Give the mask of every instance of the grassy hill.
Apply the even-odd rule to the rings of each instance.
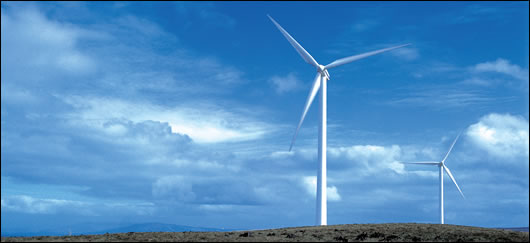
[[[465,226],[429,224],[401,223],[393,223],[391,224],[357,224],[322,226],[285,228],[265,230],[218,232],[135,232],[112,234],[84,235],[76,236],[50,236],[28,237],[2,237],[1,242],[40,241],[214,241],[218,242],[241,241],[278,241],[287,242],[310,241],[345,242],[381,241],[386,242],[398,242],[402,241],[413,242],[429,241],[434,242],[467,242],[471,241],[492,242],[529,242],[529,232],[516,232],[518,231]]]

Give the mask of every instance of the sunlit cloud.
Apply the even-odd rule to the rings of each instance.
[[[174,107],[165,107],[144,103],[132,102],[119,99],[112,99],[92,97],[64,97],[65,102],[77,108],[76,111],[66,116],[75,124],[83,124],[89,126],[98,127],[110,133],[119,133],[124,131],[118,125],[104,127],[105,122],[117,119],[126,119],[134,122],[151,121],[155,121],[167,123],[170,125],[172,132],[189,135],[195,142],[202,143],[210,143],[251,140],[259,138],[263,136],[268,132],[272,130],[268,124],[250,118],[244,114],[238,114],[224,110],[223,108],[215,106],[206,106],[186,107],[182,106]]]
[[[483,117],[476,123],[469,126],[466,133],[474,144],[492,155],[502,158],[512,158],[522,156],[529,157],[529,124],[527,120],[519,116],[515,116],[508,114],[491,113]]]

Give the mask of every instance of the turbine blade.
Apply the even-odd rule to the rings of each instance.
[[[319,65],[311,55],[286,31],[274,20],[271,16],[267,15],[270,19],[276,26],[284,36],[296,50],[305,61],[310,64],[318,68]]]
[[[444,163],[452,149],[459,137],[461,133],[459,133],[453,142],[444,158],[442,161],[442,163]]]
[[[370,56],[374,55],[391,50],[409,45],[411,44],[409,43],[410,44],[406,44],[388,48],[378,50],[365,53],[357,55],[347,57],[339,59],[325,66],[326,69],[328,69],[342,65],[351,62]]]
[[[302,115],[295,133],[293,137],[292,142],[289,149],[290,152],[294,144],[298,133],[301,126],[310,106],[320,87],[321,83],[321,74],[319,73],[318,72],[314,81],[313,85],[306,102],[305,105],[304,110]]]
[[[438,165],[441,163],[439,162],[430,161],[428,162],[401,162],[404,164],[412,164],[427,165]]]
[[[444,165],[443,166],[444,170],[446,171],[449,176],[456,186],[462,197],[465,199],[465,197],[463,193],[459,187],[457,183],[449,169],[449,168]]]

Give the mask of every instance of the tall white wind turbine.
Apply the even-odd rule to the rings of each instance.
[[[320,101],[319,112],[320,120],[319,127],[318,150],[318,158],[319,164],[317,178],[317,212],[316,225],[327,225],[327,206],[326,183],[326,150],[327,146],[326,141],[327,93],[327,82],[330,78],[328,69],[335,67],[370,56],[402,47],[406,46],[411,44],[401,45],[360,54],[339,59],[332,62],[325,66],[319,64],[315,60],[300,44],[271,17],[267,15],[279,30],[305,61],[316,68],[317,73],[310,92],[304,107],[303,112],[290,146],[289,151],[291,151],[300,128],[311,104],[317,93],[320,89]]]
[[[445,170],[449,176],[451,180],[452,180],[463,198],[465,199],[465,197],[463,193],[459,187],[456,181],[448,167],[446,166],[445,161],[459,137],[461,135],[459,134],[455,139],[449,149],[449,150],[441,162],[414,162],[404,163],[406,164],[410,164],[431,165],[435,165],[439,167],[440,193],[440,200],[439,204],[440,208],[440,223],[444,225],[444,206],[443,185],[443,179],[444,175],[443,171]]]

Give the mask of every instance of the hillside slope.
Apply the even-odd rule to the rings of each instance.
[[[221,232],[158,232],[128,233],[74,236],[9,237],[2,237],[1,242],[40,241],[215,241],[219,242],[240,241],[277,241],[288,242],[311,241],[347,242],[379,241],[396,242],[402,241],[415,242],[423,241],[446,242],[472,241],[493,242],[505,241],[516,242],[529,242],[529,232],[518,232],[510,230],[493,229],[467,226],[428,224],[402,223],[393,223],[391,224],[357,224],[322,226],[301,227],[264,230]]]

